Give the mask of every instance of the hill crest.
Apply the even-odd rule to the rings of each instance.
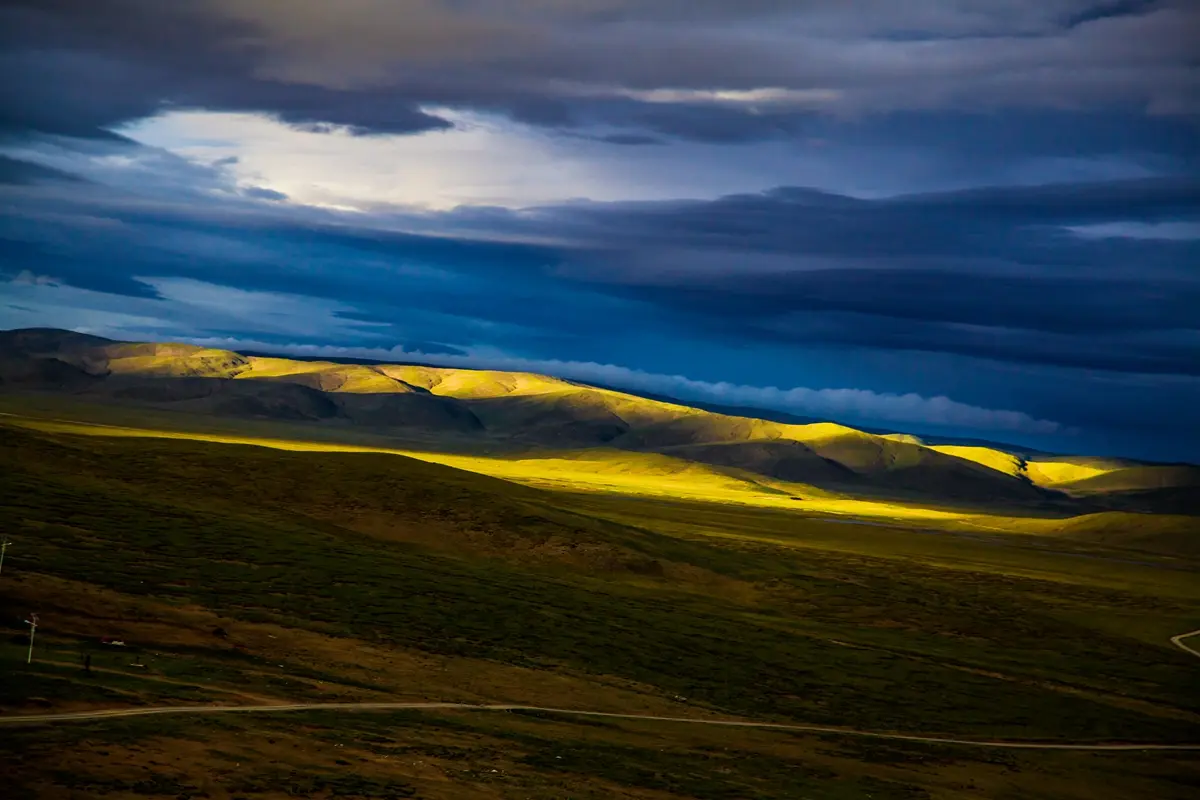
[[[905,433],[877,434],[833,422],[785,422],[723,413],[538,374],[403,364],[347,363],[246,354],[180,343],[120,342],[66,331],[27,329],[0,333],[0,385],[6,390],[64,392],[111,401],[151,405],[197,413],[353,426],[382,431],[399,431],[516,448],[590,449],[603,448],[669,455],[717,468],[742,471],[837,491],[912,495],[926,499],[985,504],[997,500],[1027,504],[1055,503],[1067,493],[1095,499],[1118,490],[1125,499],[1136,493],[1200,486],[1200,468],[1083,457],[1037,456],[981,445],[937,445]]]

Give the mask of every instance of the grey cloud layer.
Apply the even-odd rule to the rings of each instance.
[[[1066,227],[1119,219],[1150,223],[1200,219],[1200,182],[1188,179],[1153,180],[982,190],[867,201],[793,188],[708,202],[565,207],[520,213],[463,211],[452,215],[467,229],[554,231],[577,245],[562,252],[555,274],[590,284],[597,291],[634,298],[687,317],[713,333],[780,342],[821,342],[955,352],[988,358],[1129,371],[1200,374],[1200,356],[1194,332],[1200,329],[1200,239],[1091,239],[1071,234]]]
[[[2,0],[4,60],[0,67],[0,102],[8,126],[79,133],[180,106],[263,111],[297,124],[337,124],[369,132],[409,132],[447,124],[422,108],[436,105],[499,111],[536,124],[566,127],[604,123],[624,129],[625,141],[643,141],[650,132],[713,140],[806,133],[816,115],[871,115],[889,111],[1015,108],[1086,110],[1134,108],[1166,115],[1200,114],[1200,79],[1193,56],[1200,37],[1200,8],[1187,0],[1144,2],[1047,1],[882,3],[784,2],[697,3],[596,0],[503,3],[424,0],[194,0],[116,0],[102,4],[80,0]]]

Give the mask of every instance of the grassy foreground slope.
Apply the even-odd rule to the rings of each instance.
[[[3,654],[6,708],[87,707],[143,703],[333,699],[482,700],[700,716],[720,713],[871,729],[1042,739],[1192,740],[1200,712],[1193,692],[1197,666],[1165,640],[1200,620],[1200,588],[1179,561],[1135,563],[1117,550],[1013,552],[977,538],[836,525],[772,509],[632,499],[613,493],[578,495],[542,491],[388,453],[308,452],[173,438],[83,436],[4,425],[0,427],[0,520],[13,540],[0,584],[0,618],[18,641],[29,610],[42,613],[37,662],[27,670],[15,640]],[[858,743],[770,733],[680,730],[658,724],[411,715],[131,722],[3,735],[24,761],[7,774],[36,797],[98,794],[401,797],[954,797],[976,792],[1087,798],[1102,786],[1172,798],[1197,780],[1195,765],[1172,756],[1011,755]],[[105,671],[83,677],[77,658],[89,646]],[[130,656],[94,645],[101,635],[119,636],[133,649]],[[927,558],[919,550],[936,544],[943,557]],[[202,780],[186,764],[209,764]]]
[[[886,719],[902,727],[923,727],[921,720],[897,718],[904,693],[883,698],[854,685],[872,671],[873,653],[833,646],[801,631],[822,614],[797,617],[788,611],[794,591],[812,582],[811,565],[778,564],[748,549],[683,538],[582,513],[532,489],[511,498],[506,485],[466,473],[389,455],[299,453],[178,441],[55,437],[5,428],[5,462],[21,465],[6,480],[5,502],[8,518],[33,533],[30,544],[45,551],[39,565],[71,564],[72,577],[118,590],[164,594],[205,604],[251,609],[301,628],[331,626],[362,636],[379,624],[389,637],[424,648],[563,663],[618,674],[711,700],[716,708],[844,723]],[[858,612],[889,615],[863,629],[921,628],[920,620],[941,619],[937,627],[968,633],[971,626],[995,625],[1012,638],[1030,624],[1019,592],[979,598],[982,586],[953,588],[898,575],[880,584],[891,597],[855,600]],[[963,696],[945,705],[960,725],[972,727],[1011,713]],[[1127,678],[1145,684],[1135,665],[1160,651],[1132,647],[1129,655],[1112,661],[1097,686],[1120,691],[1121,663],[1127,663]],[[488,558],[457,558],[411,544],[427,535],[409,530],[429,527],[440,542],[456,538]],[[913,603],[920,584],[928,597],[948,590],[969,611],[959,615]],[[749,672],[726,687],[705,684],[714,663]],[[945,685],[978,680],[902,661],[886,669],[933,669]],[[1055,625],[1041,618],[1021,641],[1036,645]],[[1183,703],[1170,682],[1145,697]],[[823,701],[794,692],[815,679]],[[821,685],[822,661],[831,662],[830,686]],[[1079,649],[1107,650],[1100,636]],[[1179,585],[1168,579],[1166,604]],[[572,551],[600,554],[594,559],[573,557]],[[1064,584],[1064,594],[1089,588]],[[1019,605],[1004,609],[1006,594]]]

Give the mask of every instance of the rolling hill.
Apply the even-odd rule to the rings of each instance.
[[[793,422],[734,415],[536,374],[401,364],[344,363],[246,354],[185,344],[120,342],[51,328],[0,332],[0,388],[7,392],[61,393],[95,401],[171,409],[195,414],[306,423],[339,429],[357,429],[421,438],[428,443],[452,439],[462,446],[513,453],[584,452],[591,450],[662,455],[742,480],[746,474],[846,495],[950,505],[1153,511],[1161,504],[1174,514],[1199,511],[1193,498],[1200,493],[1200,468],[1083,457],[1031,456],[985,445],[929,444],[908,434],[877,434],[829,422]]]

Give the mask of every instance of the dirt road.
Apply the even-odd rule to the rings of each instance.
[[[434,710],[508,712],[519,711],[634,720],[780,730],[945,745],[1028,750],[1117,751],[1200,751],[1200,744],[1108,743],[1059,743],[964,739],[848,729],[836,727],[732,720],[690,718],[551,708],[524,705],[443,703],[434,702],[388,703],[380,702],[237,706],[186,706],[122,709],[34,715],[0,716],[0,725],[33,725],[159,715],[233,713],[277,713],[311,711],[379,712],[403,710]]]
[[[1184,639],[1200,636],[1200,629],[1191,632],[1175,636],[1170,639],[1171,643],[1183,650],[1195,656],[1200,657],[1200,651],[1197,650],[1183,643]]]

